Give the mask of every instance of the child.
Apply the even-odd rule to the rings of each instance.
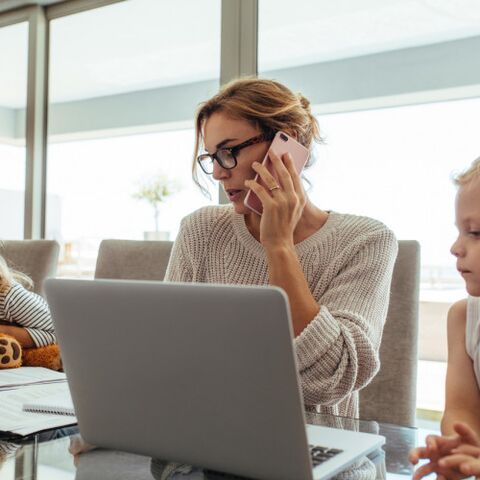
[[[16,339],[23,348],[42,347],[55,343],[56,339],[48,305],[43,298],[27,289],[32,287],[32,282],[26,275],[9,269],[5,260],[0,255],[0,334],[6,334]]]
[[[419,479],[433,472],[437,474],[438,478],[455,479],[476,475],[480,478],[480,317],[480,158],[477,158],[465,173],[458,176],[455,180],[458,190],[456,198],[455,213],[458,236],[450,251],[457,259],[457,269],[465,280],[468,298],[456,303],[450,308],[448,316],[448,358],[445,411],[442,419],[441,428],[443,436],[428,436],[425,447],[414,449],[410,455],[411,463],[416,464],[421,457],[430,461],[416,470],[413,480]]]

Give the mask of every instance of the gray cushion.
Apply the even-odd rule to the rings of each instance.
[[[95,274],[95,278],[100,279],[125,279],[148,280],[163,280],[165,274],[173,244],[171,241],[148,241],[120,240],[108,239],[101,242],[97,259]]]
[[[28,275],[33,280],[34,284],[33,290],[37,293],[43,295],[43,290],[42,286],[45,278],[55,276],[57,268],[59,252],[59,244],[53,240],[7,240],[0,243],[0,253],[10,267]]]
[[[391,286],[391,293],[389,307],[380,350],[381,367],[379,372],[372,382],[360,392],[360,418],[365,419],[374,419],[381,422],[410,426],[415,425],[416,397],[417,358],[420,260],[420,246],[418,241],[399,241],[399,253],[395,264]]]

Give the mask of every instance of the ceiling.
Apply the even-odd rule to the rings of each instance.
[[[50,79],[50,99],[54,102],[71,101],[210,79],[219,78],[221,0],[179,0],[166,2],[157,0],[129,0],[55,20],[51,22]],[[294,9],[291,0],[259,0],[259,71],[263,71],[359,56],[480,35],[480,1],[476,0],[298,0]],[[27,30],[23,24],[0,28],[0,106],[18,108],[25,106],[26,92]],[[36,2],[0,0],[0,4],[54,3],[50,0]]]
[[[33,5],[41,5],[41,6],[54,4],[57,3],[61,3],[69,0],[0,0],[0,12],[4,12],[10,10]]]

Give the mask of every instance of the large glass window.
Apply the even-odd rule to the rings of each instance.
[[[441,296],[453,301],[464,293],[464,283],[455,268],[455,260],[449,251],[456,234],[454,223],[454,203],[455,189],[452,183],[452,174],[463,169],[480,154],[480,141],[476,132],[475,120],[480,110],[480,99],[473,99],[364,111],[322,115],[318,118],[325,142],[317,151],[317,163],[306,173],[312,182],[311,198],[319,205],[336,210],[371,216],[381,220],[390,226],[400,239],[416,239],[422,244],[422,300],[434,300]]]
[[[51,52],[48,163],[48,212],[47,237],[58,239],[63,247],[59,275],[76,276],[92,276],[98,245],[102,238],[161,239],[174,239],[182,217],[203,205],[217,200],[217,193],[212,190],[212,201],[201,195],[190,177],[194,141],[193,116],[198,104],[218,90],[220,58],[220,0],[160,2],[153,0],[131,0],[51,21]],[[160,193],[165,185],[171,194],[156,204],[152,197]]]
[[[263,75],[273,75],[280,80],[287,80],[303,86],[302,91],[309,95],[319,95],[309,78],[320,63],[332,70],[336,65],[326,63],[346,59],[353,59],[370,55],[472,37],[480,34],[480,4],[474,0],[455,2],[440,0],[433,2],[418,0],[405,1],[399,0],[370,0],[366,1],[346,0],[335,2],[324,0],[298,0],[294,5],[288,0],[259,0],[259,72]],[[352,85],[352,98],[357,93],[354,86],[358,78],[349,78],[350,68],[343,71],[344,80]],[[288,69],[308,66],[300,78]],[[371,73],[373,81],[377,72],[373,69]],[[331,85],[332,92],[337,86]]]
[[[451,175],[462,170],[480,154],[480,141],[475,131],[476,119],[480,106],[480,98],[392,108],[324,115],[318,116],[325,143],[316,150],[317,162],[305,173],[312,185],[309,195],[316,204],[323,208],[369,216],[379,219],[393,229],[399,239],[417,239],[421,245],[421,268],[419,344],[418,407],[427,410],[443,410],[445,367],[447,350],[446,327],[447,312],[452,303],[466,296],[463,280],[456,271],[455,260],[449,251],[456,235],[454,224],[454,201],[455,191]]]
[[[480,144],[475,130],[480,103],[480,79],[477,54],[480,37],[480,3],[468,1],[452,3],[447,0],[433,2],[396,0],[387,2],[381,0],[329,2],[325,0],[299,0],[293,9],[287,0],[261,0],[259,4],[259,71],[261,76],[277,79],[307,96],[318,119],[326,143],[317,150],[318,163],[306,174],[312,183],[311,198],[319,207],[371,216],[380,219],[393,229],[399,239],[417,239],[421,244],[421,269],[418,406],[427,409],[443,409],[446,352],[446,315],[451,302],[466,295],[462,281],[457,274],[449,249],[455,236],[453,206],[455,191],[451,181],[452,172],[464,168],[480,154]]]
[[[88,276],[92,274],[99,242],[103,238],[148,239],[174,239],[178,231],[180,219],[203,204],[210,203],[192,184],[190,166],[193,148],[193,129],[180,130],[50,144],[49,152],[49,166],[50,170],[48,186],[51,201],[49,211],[52,219],[56,213],[56,218],[49,223],[48,237],[59,239],[65,249],[60,274],[71,276]],[[172,192],[156,207],[149,201],[148,192],[140,199],[142,189],[153,184],[157,180],[166,180]]]
[[[28,30],[28,26],[26,22],[0,28],[0,193],[0,239],[23,239],[24,225],[25,167],[26,158],[25,139],[25,116],[27,84]]]

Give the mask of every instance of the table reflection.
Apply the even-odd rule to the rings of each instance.
[[[72,437],[70,451],[76,454],[77,473],[76,480],[117,479],[128,479],[133,478],[153,480],[240,480],[244,477],[196,468],[190,465],[175,463],[158,459],[150,459],[136,455],[100,449],[91,450],[91,447],[83,443],[80,436]],[[372,453],[368,458],[364,457],[340,474],[334,477],[339,480],[382,480],[387,478],[384,451],[381,449]],[[375,433],[379,433],[379,426],[377,422],[368,422],[326,415],[308,414],[307,419],[308,423],[343,429]]]
[[[3,438],[0,442],[0,479],[5,480],[87,480],[125,480],[129,479],[148,480],[235,480],[241,477],[221,473],[158,459],[152,459],[139,455],[91,447],[83,442],[76,426],[42,433],[21,439]],[[387,437],[384,447],[363,458],[347,470],[335,477],[340,480],[387,480],[393,478],[411,478],[413,468],[408,462],[408,451],[417,445],[417,430],[369,421],[359,420],[309,413],[306,418],[308,423],[343,429],[379,434]]]

